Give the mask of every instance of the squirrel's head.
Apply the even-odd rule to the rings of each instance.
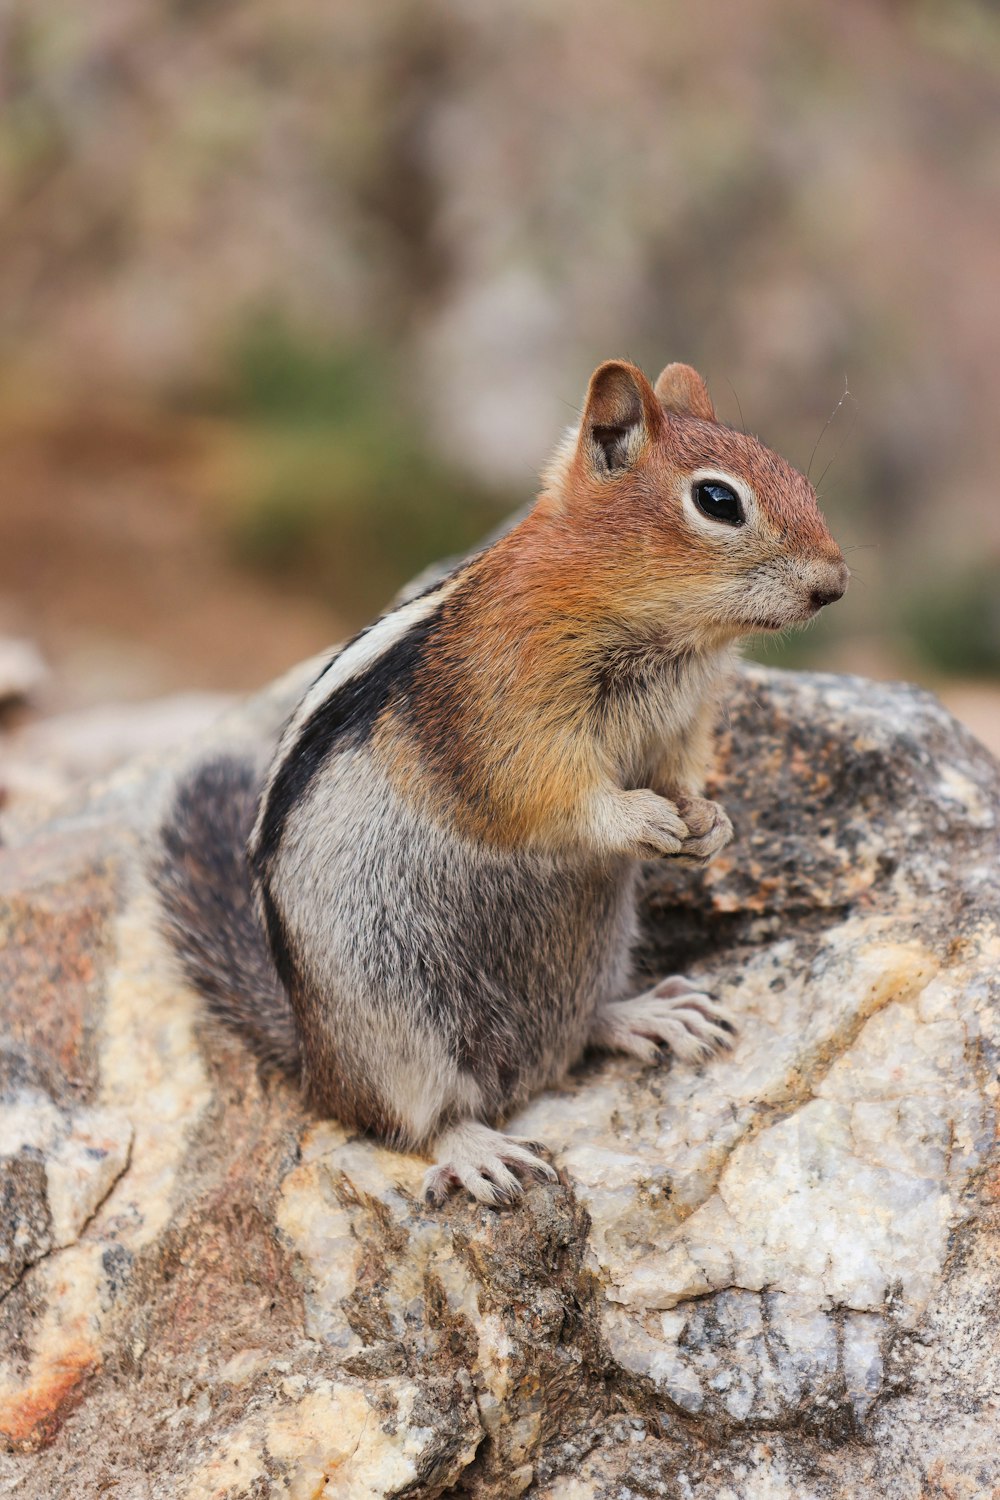
[[[602,588],[616,596],[615,610],[637,621],[667,623],[694,641],[709,636],[719,642],[753,632],[781,630],[808,621],[825,605],[842,597],[850,577],[840,549],[829,533],[808,480],[759,441],[718,423],[704,380],[688,365],[668,364],[652,387],[640,369],[621,360],[603,363],[591,378],[581,424],[557,453],[547,473],[543,504],[565,539],[584,542],[588,558],[599,557]]]

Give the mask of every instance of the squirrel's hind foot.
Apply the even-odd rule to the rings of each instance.
[[[658,1062],[664,1050],[670,1051],[680,1060],[694,1063],[704,1061],[718,1051],[731,1048],[737,1028],[734,1016],[711,997],[679,975],[664,980],[645,993],[632,999],[605,1004],[597,1011],[590,1039],[591,1045],[607,1050],[628,1053],[647,1063]]]
[[[537,1155],[539,1144],[505,1135],[475,1121],[466,1121],[447,1130],[439,1139],[437,1161],[425,1175],[423,1187],[424,1200],[433,1206],[440,1206],[454,1190],[462,1187],[477,1201],[495,1206],[513,1204],[523,1195],[523,1178],[545,1181],[557,1181],[556,1171]]]

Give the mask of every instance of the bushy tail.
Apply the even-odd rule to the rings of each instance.
[[[186,979],[206,998],[212,1013],[241,1032],[265,1061],[295,1075],[300,1071],[300,1051],[291,1005],[275,969],[254,904],[245,848],[255,817],[260,778],[252,762],[234,757],[219,757],[202,763],[179,787],[170,813],[160,832],[160,843],[150,872],[162,904],[164,930],[179,957]]]

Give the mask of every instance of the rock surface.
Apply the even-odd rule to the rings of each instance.
[[[0,733],[0,842],[10,842],[53,815],[81,784],[109,772],[132,757],[163,752],[179,746],[209,726],[233,701],[228,695],[206,692],[181,694],[138,704],[113,704],[40,718]],[[0,693],[2,697],[3,677],[0,669]],[[3,644],[0,640],[0,668]]]
[[[0,856],[0,993],[6,1017],[0,1065],[0,1432],[0,1495],[202,1500],[473,1496],[581,1500],[660,1496],[723,1500],[1000,1496],[1000,1151],[997,1144],[1000,768],[931,698],[907,688],[745,669],[734,688],[718,746],[718,793],[732,813],[739,840],[703,874],[652,868],[644,908],[644,960],[654,973],[684,966],[744,1017],[732,1054],[698,1069],[597,1058],[523,1112],[515,1127],[551,1145],[562,1182],[530,1189],[521,1209],[502,1213],[458,1201],[435,1213],[417,1201],[423,1164],[309,1117],[291,1087],[262,1077],[238,1041],[204,1021],[195,998],[173,978],[141,876],[141,855],[186,752],[130,765]],[[312,667],[310,663],[203,735],[215,748],[272,736]]]

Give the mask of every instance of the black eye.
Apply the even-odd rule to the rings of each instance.
[[[741,526],[745,521],[742,505],[739,497],[732,487],[720,481],[706,480],[698,483],[694,486],[693,495],[696,506],[707,518],[733,526]]]

